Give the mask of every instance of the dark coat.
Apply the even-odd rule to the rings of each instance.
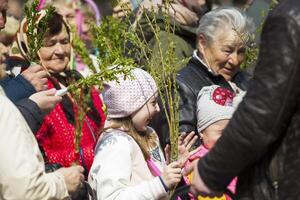
[[[3,88],[8,98],[14,103],[24,98],[27,98],[37,91],[35,89],[22,75],[19,75],[15,77],[7,76],[3,79],[0,80],[0,84]]]
[[[27,98],[29,97],[36,92],[34,87],[21,75],[19,75],[15,77],[10,76],[6,76],[5,78],[0,81],[0,84],[3,88],[8,98],[15,104],[22,114],[32,131],[32,132],[36,132],[40,127],[42,123],[44,115],[43,114],[41,110],[36,103],[29,99]]]
[[[300,0],[285,0],[280,3],[268,16],[262,31],[261,47],[257,65],[255,69],[253,79],[249,85],[248,91],[223,134],[209,154],[200,160],[198,167],[199,173],[208,187],[214,190],[223,190],[233,177],[238,176],[237,199],[250,200],[254,199],[261,200],[268,199],[294,200],[300,198],[300,147],[300,42]]]
[[[197,128],[197,117],[196,113],[197,109],[197,96],[199,92],[204,86],[217,85],[227,88],[232,91],[232,89],[228,82],[220,75],[218,76],[213,75],[197,58],[192,57],[184,68],[183,68],[178,72],[176,81],[177,81],[179,100],[179,128],[180,132],[188,132],[195,131],[195,133],[198,133]],[[163,109],[153,120],[151,126],[155,129],[159,136],[162,147],[169,143],[169,131],[165,114],[164,114]],[[250,77],[247,73],[243,71],[239,71],[233,78],[233,82],[240,88],[243,90],[247,90],[247,84],[249,81]],[[159,101],[161,109],[163,107]]]
[[[218,85],[233,91],[231,87],[227,81],[220,75],[214,75],[197,59],[193,57],[189,62],[186,67],[179,71],[177,77],[178,93],[180,98],[179,107],[179,128],[181,132],[188,132],[195,131],[197,134],[197,117],[196,113],[197,109],[197,97],[199,92],[203,87],[213,85]],[[251,76],[240,70],[233,78],[232,80],[237,86],[243,90],[247,90],[247,84]]]
[[[38,106],[37,104],[28,98],[25,98],[21,100],[15,103],[15,104],[25,119],[30,128],[33,133],[37,132],[40,128],[41,126],[45,115]]]

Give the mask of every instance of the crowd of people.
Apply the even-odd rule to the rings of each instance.
[[[129,8],[134,14],[133,24],[139,22],[139,29],[152,52],[150,60],[156,60],[158,56],[167,57],[170,39],[165,22],[165,13],[173,26],[171,39],[174,44],[174,60],[188,59],[188,63],[177,67],[176,82],[179,101],[179,122],[178,145],[171,147],[179,153],[175,162],[170,158],[170,142],[166,110],[162,109],[162,99],[159,95],[159,89],[147,66],[142,67],[141,58],[133,57],[139,66],[130,71],[130,78],[125,74],[119,74],[116,80],[105,82],[102,89],[96,85],[81,90],[88,108],[82,120],[79,150],[76,146],[79,105],[70,92],[57,96],[59,90],[66,89],[75,81],[94,73],[75,52],[72,45],[73,36],[72,27],[76,27],[77,33],[89,51],[91,58],[96,59],[98,50],[93,47],[89,23],[100,25],[103,16],[94,0],[53,0],[43,4],[55,6],[55,10],[49,17],[43,8],[38,13],[38,17],[35,21],[34,30],[30,30],[28,18],[22,15],[22,4],[16,0],[0,0],[0,192],[0,199],[31,200],[37,199],[108,200],[159,200],[171,198],[173,192],[189,185],[190,189],[174,198],[178,200],[213,199],[227,200],[240,199],[297,199],[300,192],[297,165],[300,157],[299,144],[299,61],[300,2],[296,0],[282,0],[270,13],[263,27],[259,54],[253,75],[240,68],[245,59],[255,29],[253,22],[244,12],[254,1],[248,0],[216,1],[212,0],[173,0],[167,9],[162,0],[131,0],[111,1],[111,15],[122,20]],[[37,62],[31,62],[30,31],[43,32],[44,22],[46,29],[41,46],[37,52]],[[155,20],[160,29],[155,34],[149,25],[148,20]]]

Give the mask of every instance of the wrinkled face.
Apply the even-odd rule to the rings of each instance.
[[[42,48],[39,51],[40,59],[43,66],[49,70],[49,72],[54,73],[58,73],[64,71],[70,60],[70,56],[71,48],[70,39],[69,35],[65,26],[63,26],[62,30],[57,34],[53,36],[49,36],[45,38],[44,44]]]
[[[230,81],[240,68],[241,63],[244,61],[246,48],[240,37],[232,30],[227,31],[221,31],[215,38],[215,40],[208,43],[204,36],[199,36],[198,49],[201,54],[202,54],[203,60],[214,72],[216,74],[221,75],[228,81]]]
[[[201,16],[203,15],[206,7],[206,3],[205,0],[184,0],[184,2],[188,8],[196,13]]]
[[[4,28],[5,27],[6,19],[6,14],[8,7],[8,0],[0,0],[0,30]]]
[[[133,124],[137,131],[141,131],[142,132],[147,130],[147,127],[151,120],[153,116],[159,112],[160,110],[160,109],[157,102],[157,95],[158,94],[154,95],[148,100],[146,104],[144,104],[142,108],[141,108],[131,116]]]
[[[229,122],[229,120],[221,120],[212,124],[202,131],[200,134],[203,140],[203,144],[207,149],[211,149],[215,144],[217,140],[221,137],[223,131],[226,127]]]

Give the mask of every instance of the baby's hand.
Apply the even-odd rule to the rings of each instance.
[[[194,145],[198,137],[199,136],[195,135],[195,132],[191,131],[193,132],[187,133],[181,133],[179,138],[178,141],[178,159],[179,165],[182,169],[183,166],[190,156],[191,155],[197,151],[199,149],[196,149],[190,152],[191,147]]]

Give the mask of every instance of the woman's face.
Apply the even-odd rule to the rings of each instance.
[[[70,56],[71,48],[70,39],[69,35],[65,26],[63,24],[63,26],[62,30],[58,34],[51,36],[46,37],[44,43],[43,47],[40,48],[39,52],[41,63],[44,67],[48,69],[50,73],[58,73],[64,71],[70,60]]]
[[[72,6],[72,4],[63,2],[64,1],[60,1],[58,2],[54,2],[53,6],[56,8],[57,12],[65,18],[70,25],[76,27],[76,14],[75,10]]]
[[[246,50],[245,45],[240,37],[232,30],[227,31],[222,31],[216,36],[214,41],[208,42],[202,34],[199,38],[199,42],[198,44],[199,50],[203,57],[203,60],[216,74],[221,75],[228,81],[230,81],[240,68],[240,66],[243,61],[245,57],[245,52]]]
[[[221,120],[212,124],[202,131],[200,134],[202,138],[203,144],[207,149],[211,149],[214,146],[217,141],[221,136],[223,131],[226,127],[229,122],[229,120]]]
[[[147,129],[147,127],[151,120],[153,116],[159,112],[160,110],[160,109],[157,102],[157,95],[158,94],[154,95],[148,100],[146,104],[131,116],[133,124],[137,131],[146,131]]]

